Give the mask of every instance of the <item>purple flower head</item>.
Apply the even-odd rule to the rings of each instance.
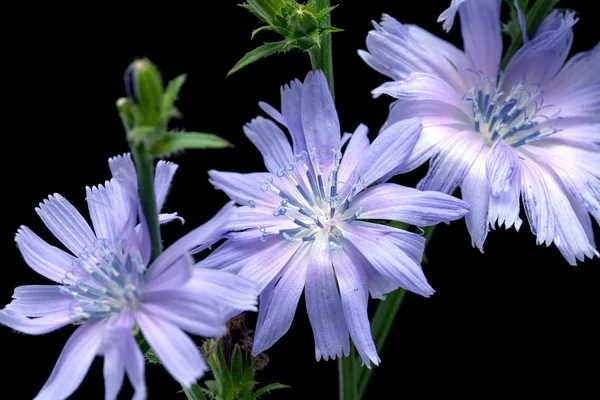
[[[262,154],[268,173],[242,173],[209,171],[212,183],[240,205],[236,218],[230,225],[229,240],[201,262],[201,266],[236,272],[256,282],[261,290],[259,314],[253,349],[255,355],[272,346],[290,327],[303,289],[316,344],[316,358],[333,359],[349,352],[349,332],[365,364],[378,364],[379,360],[371,334],[367,311],[368,294],[378,299],[400,286],[426,297],[433,293],[420,266],[425,241],[422,236],[399,229],[366,221],[376,219],[401,221],[418,226],[426,226],[458,219],[468,211],[468,205],[458,199],[438,192],[423,191],[383,182],[403,168],[421,130],[420,121],[413,119],[390,125],[373,143],[369,142],[367,128],[361,124],[352,135],[341,136],[338,118],[324,75],[319,71],[309,73],[303,83],[297,80],[281,88],[281,112],[262,102],[260,107],[290,132],[292,147],[285,134],[273,121],[258,116],[244,127],[244,132]],[[347,141],[345,152],[340,151]]]
[[[590,214],[599,222],[600,217],[600,45],[574,56],[565,63],[573,40],[574,13],[552,12],[543,22],[533,38],[524,37],[524,45],[511,59],[505,70],[501,72],[502,40],[500,17],[500,0],[453,0],[451,6],[439,17],[447,31],[451,28],[457,11],[460,17],[464,52],[415,25],[403,25],[386,14],[367,38],[368,52],[360,51],[360,55],[371,67],[393,79],[373,91],[375,97],[385,93],[398,99],[391,107],[386,127],[406,118],[418,117],[422,118],[423,130],[405,167],[408,172],[430,159],[430,170],[417,188],[450,193],[459,185],[464,199],[472,206],[465,219],[474,245],[482,251],[490,227],[500,226],[520,228],[520,198],[538,244],[555,244],[570,264],[599,255],[595,248]],[[519,21],[524,25],[522,12]]]
[[[203,375],[207,367],[197,347],[184,331],[207,337],[219,336],[225,332],[224,311],[232,307],[244,310],[255,310],[257,292],[254,284],[246,279],[220,271],[192,268],[193,261],[187,250],[196,246],[207,246],[219,240],[225,226],[235,211],[232,201],[208,222],[189,233],[167,249],[149,267],[150,242],[140,210],[135,168],[130,155],[109,159],[114,178],[103,186],[87,188],[87,199],[93,230],[78,211],[64,198],[57,194],[44,201],[36,211],[48,228],[72,254],[48,244],[25,226],[21,227],[16,236],[17,245],[28,265],[38,273],[59,284],[19,286],[15,290],[12,302],[0,311],[0,323],[21,332],[36,335],[47,333],[73,323],[80,324],[67,342],[48,380],[35,399],[65,399],[77,390],[96,355],[104,356],[105,399],[116,399],[126,373],[135,391],[134,399],[145,399],[144,358],[133,335],[139,329],[166,369],[181,384],[188,387]],[[163,204],[177,165],[161,160],[157,165],[155,178],[156,198],[159,210]],[[164,222],[177,218],[177,214],[161,214],[159,219]]]

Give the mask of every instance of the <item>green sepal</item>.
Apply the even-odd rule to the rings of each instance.
[[[183,391],[186,395],[189,400],[206,400],[206,397],[203,392],[201,387],[196,384],[194,384],[189,388],[187,388],[183,387]]]
[[[290,43],[288,40],[278,41],[279,42],[266,43],[247,53],[226,75],[229,76],[244,67],[260,59],[274,54],[279,52],[286,51],[290,49]]]
[[[309,36],[318,48],[320,48],[320,39],[319,30],[317,29],[315,29],[309,33]]]
[[[187,76],[186,74],[182,74],[170,81],[167,86],[162,96],[162,103],[161,107],[162,113],[161,119],[165,122],[171,117],[180,115],[177,109],[174,108],[174,104],[184,83],[185,83]]]
[[[148,147],[148,152],[152,155],[158,157],[165,157],[184,150],[195,149],[213,149],[233,147],[231,143],[224,139],[218,136],[213,134],[194,132],[171,133],[171,132],[150,144]]]

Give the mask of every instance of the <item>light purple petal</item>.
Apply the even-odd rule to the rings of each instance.
[[[186,290],[195,291],[211,298],[220,305],[224,307],[234,308],[239,310],[252,311],[257,311],[257,297],[259,292],[256,284],[248,279],[227,272],[202,268],[194,268],[192,278],[186,285]]]
[[[474,132],[466,131],[457,134],[449,136],[442,142],[438,144],[437,152],[430,161],[430,167],[425,177],[418,183],[417,188],[421,190],[426,190],[439,191],[445,193],[451,193],[463,180],[476,159],[485,146],[485,142],[478,137]]]
[[[368,127],[361,123],[356,129],[349,141],[342,158],[339,171],[338,176],[343,177],[349,177],[353,173],[354,169],[367,150],[370,144],[368,136]]]
[[[120,344],[124,366],[130,382],[135,391],[135,393],[132,400],[145,400],[147,397],[147,391],[145,381],[145,362],[144,357],[140,349],[133,336],[134,335],[127,335]]]
[[[571,265],[576,265],[577,260],[584,261],[585,257],[592,258],[599,255],[589,241],[586,231],[580,222],[556,176],[545,166],[537,164],[531,160],[526,159],[522,161],[523,170],[522,189],[523,201],[532,232],[537,235],[537,244],[554,242],[561,253]]]
[[[470,205],[470,211],[465,217],[467,228],[471,236],[473,247],[477,246],[482,253],[483,251],[483,246],[489,230],[488,219],[490,191],[486,173],[487,148],[474,158],[475,159],[460,186],[461,187],[462,199]]]
[[[449,32],[453,25],[456,14],[461,4],[468,0],[452,0],[450,7],[442,12],[438,18],[437,22],[444,22],[442,26],[445,31]]]
[[[263,299],[261,294],[261,302],[259,312],[259,323],[257,323],[252,352],[253,356],[261,353],[268,349],[284,335],[289,329],[292,323],[305,283],[310,246],[302,246],[291,258],[285,268],[281,277],[273,288],[269,288],[269,295]]]
[[[286,85],[282,86],[280,90],[281,96],[281,112],[292,138],[293,148],[294,154],[298,154],[304,151],[308,152],[306,145],[306,141],[304,137],[304,132],[302,120],[301,102],[302,100],[302,83],[297,78]]]
[[[144,287],[144,293],[147,293],[157,291],[171,290],[181,288],[181,286],[188,282],[192,275],[192,268],[194,261],[190,254],[184,252],[179,258],[171,262],[170,266],[164,270],[161,274],[155,276],[151,279],[148,279]]]
[[[92,187],[86,187],[86,199],[95,234],[100,238],[112,238],[116,237],[117,228],[115,226],[116,221],[114,208],[115,198],[114,187],[107,181],[104,186],[100,185]]]
[[[420,264],[395,245],[394,241],[387,238],[376,233],[359,223],[353,223],[344,227],[343,231],[347,236],[352,245],[356,247],[378,272],[385,277],[399,286],[425,297],[432,295],[434,291],[428,283],[424,275]]]
[[[293,161],[293,155],[291,147],[285,134],[273,121],[261,117],[257,117],[243,127],[244,132],[261,153],[266,167],[272,174],[276,174],[277,170],[285,167],[285,165]]]
[[[178,291],[173,290],[161,292],[153,292],[144,295],[143,305],[141,309],[146,316],[153,320],[159,319],[182,329],[193,334],[204,337],[217,337],[223,335],[226,331],[222,315],[214,302],[205,297],[201,293],[184,290]]]
[[[518,173],[519,160],[518,155],[515,149],[505,143],[501,140],[497,140],[489,151],[486,163],[486,174],[490,185],[491,195],[496,196],[502,193],[509,191],[513,180]]]
[[[232,200],[241,205],[253,205],[264,207],[276,207],[279,203],[275,197],[271,193],[260,190],[260,185],[268,174],[267,172],[260,172],[243,174],[232,172],[223,172],[209,169],[208,173],[210,183],[214,185],[215,189],[224,191]]]
[[[159,318],[153,318],[142,311],[136,314],[136,321],[139,325],[142,332],[148,343],[171,376],[184,387],[188,388],[205,374],[208,368],[202,357],[198,348],[192,340],[178,327]]]
[[[459,88],[464,86],[464,80],[456,69],[464,70],[465,58],[464,54],[455,59],[446,57],[457,53],[447,52],[449,44],[443,45],[441,40],[431,40],[431,36],[425,37],[417,32],[416,37],[412,35],[413,30],[408,26],[402,24],[387,14],[383,14],[381,24],[373,23],[375,30],[369,32],[366,42],[369,53],[359,50],[359,56],[370,66],[377,71],[395,80],[406,78],[410,74],[416,72],[428,73],[439,77],[443,80]]]
[[[38,214],[48,228],[73,254],[78,255],[87,246],[93,243],[96,238],[88,224],[78,211],[60,194],[55,194],[42,202],[36,210]]]
[[[358,226],[374,235],[384,237],[395,245],[414,261],[414,263],[419,264],[422,259],[425,247],[425,239],[422,235],[389,226],[362,221],[357,221],[352,224]]]
[[[427,73],[415,72],[403,79],[385,83],[375,89],[371,92],[375,98],[385,94],[404,101],[432,101],[442,103],[445,107],[443,113],[452,116],[459,115],[461,119],[467,118],[472,112],[469,103],[463,100],[463,94],[459,92],[453,87],[437,76]]]
[[[155,170],[155,179],[154,177],[155,193],[158,213],[162,209],[175,173],[178,167],[178,165],[174,163],[162,160],[157,163]]]
[[[362,359],[363,364],[370,368],[372,363],[379,366],[380,359],[378,356],[371,332],[371,328],[367,312],[368,296],[367,276],[364,267],[367,263],[359,252],[352,246],[344,246],[343,248],[331,252],[332,260],[340,292],[343,311],[352,340]]]
[[[112,346],[106,351],[104,353],[104,359],[103,370],[105,389],[105,400],[116,400],[119,392],[123,384],[125,374],[125,370],[123,360],[123,355],[118,344]]]
[[[67,309],[59,312],[55,312],[38,318],[27,318],[20,314],[9,310],[0,310],[0,324],[10,327],[10,328],[20,332],[32,335],[41,335],[59,329],[80,319],[80,317],[72,315],[71,311]]]
[[[600,65],[600,44],[597,44],[592,50],[579,53],[570,58],[554,79],[550,82],[544,94],[545,104],[551,104],[560,109],[560,115],[562,118],[569,117],[583,117],[594,118],[597,122],[600,111],[600,74],[597,73],[597,66]],[[600,129],[596,128],[596,142],[600,141]]]
[[[103,324],[96,322],[87,322],[75,331],[68,340],[63,349],[49,378],[34,400],[52,400],[68,398],[79,386],[83,380],[99,349],[103,338]]]
[[[511,181],[507,191],[499,193],[495,196],[492,195],[489,200],[488,220],[491,228],[494,230],[496,223],[500,228],[503,224],[507,230],[514,225],[515,228],[518,232],[522,224],[522,221],[519,216],[520,212],[520,204],[521,182],[520,171],[517,170]]]
[[[282,114],[269,104],[262,101],[258,103],[259,107],[266,113],[274,120],[278,123],[282,125],[286,126],[286,122]]]
[[[148,269],[145,278],[149,280],[156,279],[178,259],[185,253],[194,247],[206,244],[212,244],[217,241],[221,237],[228,222],[233,216],[235,212],[233,202],[229,202],[211,219],[182,237],[160,254]]]
[[[195,267],[221,270],[229,272],[238,273],[243,266],[254,257],[259,257],[259,254],[271,254],[272,248],[279,242],[276,240],[268,240],[264,242],[260,241],[255,236],[250,239],[242,240],[239,239],[226,241],[204,259],[196,264]]]
[[[257,239],[261,235],[258,231],[259,228],[263,230],[266,234],[272,233],[279,234],[279,229],[288,229],[298,227],[291,220],[285,217],[281,216],[278,217],[274,215],[274,206],[267,207],[255,206],[256,207],[246,206],[236,208],[235,218],[230,220],[227,226],[227,230],[238,231],[249,229],[257,229]]]
[[[5,306],[5,310],[9,310],[28,317],[40,317],[55,313],[67,311],[74,300],[72,296],[64,293],[60,290],[61,286],[57,285],[27,285],[15,288],[12,302]]]
[[[125,153],[125,154],[113,157],[108,160],[110,169],[113,177],[121,184],[124,185],[124,189],[133,193],[137,193],[137,176],[135,166],[130,153]]]
[[[461,74],[459,73],[466,70],[468,64],[468,60],[465,53],[451,43],[436,36],[424,29],[416,25],[408,24],[404,24],[404,25],[409,33],[416,41],[420,43],[423,48],[447,60],[448,65],[442,64],[451,71],[457,69],[455,75],[457,79],[450,82],[457,83],[461,83],[465,84],[467,82],[461,82]],[[456,85],[457,90],[461,88],[467,89],[467,87]]]
[[[20,251],[27,264],[35,271],[41,275],[58,283],[62,282],[65,276],[66,272],[72,270],[75,258],[60,249],[50,245],[38,236],[26,226],[21,226],[17,232],[15,240]]]
[[[468,204],[457,198],[440,192],[432,191],[423,191],[391,183],[387,183],[374,186],[366,190],[355,197],[347,213],[352,216],[360,208],[359,219],[376,219],[395,220],[418,226],[430,226],[438,223],[456,220],[464,216],[469,210]]]
[[[365,187],[375,182],[383,182],[402,170],[418,139],[421,129],[421,124],[419,119],[414,118],[407,120],[401,121],[394,124],[384,131],[380,133],[377,137],[366,150],[356,166],[363,178]],[[341,193],[349,188],[348,184]]]
[[[470,0],[464,2],[459,9],[459,13],[461,21],[461,30],[465,52],[471,61],[472,67],[476,73],[482,74],[491,79],[497,76],[499,71],[501,58],[503,49],[500,15],[501,0]]]
[[[261,251],[258,243],[262,242],[256,239],[256,254],[252,257],[247,259],[245,265],[242,266],[238,274],[258,284],[258,290],[261,291],[271,280],[275,278],[296,251],[304,242],[295,242],[284,239],[280,234],[276,237],[272,238],[268,238],[267,242],[273,241],[273,245],[265,248]]]
[[[327,235],[319,232],[311,246],[308,261],[308,268],[306,276],[305,291],[306,305],[315,340],[317,362],[323,357],[326,361],[330,358],[334,359],[350,353],[348,330],[344,316],[342,306],[330,257],[329,241]]]
[[[517,85],[522,80],[526,78],[528,83],[535,84],[539,84],[544,86],[553,78],[563,65],[567,57],[571,47],[573,39],[573,34],[572,27],[577,21],[573,13],[560,14],[560,26],[554,27],[556,29],[548,30],[534,38],[519,49],[511,59],[506,68],[503,78],[503,86]],[[556,18],[551,15],[546,18]]]
[[[301,114],[307,149],[310,155],[314,149],[316,158],[312,163],[318,163],[321,170],[326,177],[333,166],[332,150],[339,151],[341,146],[340,141],[341,136],[338,116],[323,72],[318,71],[308,73],[302,87],[302,91]]]

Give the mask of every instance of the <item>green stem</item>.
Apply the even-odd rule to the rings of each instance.
[[[356,376],[358,371],[355,370],[355,363],[356,353],[354,345],[350,340],[350,353],[348,357],[338,357],[338,364],[339,388],[339,400],[359,400],[356,384]]]
[[[141,144],[137,146],[131,146],[131,150],[138,178],[138,187],[142,211],[148,227],[151,241],[151,262],[162,252],[162,244],[154,186],[154,166],[152,158],[145,150],[144,146]]]
[[[403,300],[406,294],[406,290],[400,288],[387,295],[386,299],[381,301],[371,322],[372,332],[378,354],[381,354],[384,345]],[[361,367],[361,360],[358,356],[354,361],[355,366],[357,370],[356,374],[357,378],[357,391],[358,395],[357,399],[362,399],[368,385],[373,369],[369,369],[365,367]],[[424,237],[426,239],[425,248],[429,244],[436,226],[433,226],[425,228]]]
[[[331,33],[327,33],[322,38],[320,47],[314,47],[308,51],[311,60],[311,64],[313,71],[318,69],[322,70],[327,80],[328,84],[333,100],[335,101],[333,73],[332,56],[332,37]],[[317,0],[317,10],[322,10],[330,7],[330,0]],[[325,21],[326,26],[330,26],[330,20],[331,16],[330,14],[325,17]]]

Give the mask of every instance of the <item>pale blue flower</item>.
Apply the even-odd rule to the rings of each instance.
[[[365,364],[378,364],[379,360],[372,337],[367,312],[368,295],[378,299],[400,286],[428,298],[434,291],[428,284],[420,265],[426,239],[420,235],[367,220],[395,220],[418,226],[427,226],[460,218],[467,212],[468,206],[458,199],[438,192],[418,190],[384,182],[404,166],[421,130],[419,120],[402,121],[389,127],[372,143],[368,141],[367,128],[361,124],[352,135],[341,137],[338,117],[324,75],[320,71],[309,73],[303,83],[297,80],[281,88],[281,113],[267,104],[260,104],[264,111],[289,130],[292,141],[291,147],[286,134],[272,121],[259,116],[244,127],[245,134],[261,152],[268,172],[242,174],[231,172],[209,171],[212,183],[241,205],[231,226],[230,239],[199,264],[204,267],[236,272],[256,282],[261,290],[259,314],[253,349],[255,355],[272,346],[290,328],[301,294],[304,289],[308,314],[314,333],[317,360],[339,357],[349,352],[349,333]],[[344,154],[340,149],[348,141]]]
[[[451,6],[440,17],[446,30],[451,28],[457,11],[460,17],[464,51],[414,25],[403,25],[388,15],[367,35],[368,52],[360,51],[360,55],[371,67],[393,79],[373,91],[374,95],[388,94],[398,99],[391,107],[386,127],[406,118],[418,117],[422,119],[423,129],[405,170],[411,170],[430,159],[429,172],[417,188],[450,193],[459,185],[463,197],[472,207],[465,219],[474,245],[482,251],[490,227],[500,226],[520,228],[520,198],[538,244],[555,244],[570,264],[597,256],[590,215],[598,221],[600,216],[600,45],[574,56],[565,63],[573,40],[574,13],[553,11],[543,22],[533,38],[524,37],[525,44],[512,58],[504,71],[500,70],[502,39],[500,16],[501,0],[453,0]],[[520,23],[524,26],[524,18],[521,12]]]
[[[96,355],[104,356],[105,399],[116,399],[126,373],[135,391],[134,399],[145,399],[144,358],[134,338],[135,330],[139,329],[166,369],[181,384],[188,387],[201,377],[208,368],[197,346],[183,331],[207,337],[219,336],[225,332],[224,310],[233,307],[245,310],[255,310],[257,294],[255,284],[232,274],[192,267],[193,261],[187,250],[199,246],[207,246],[219,240],[221,232],[234,212],[233,202],[228,203],[214,218],[189,233],[167,249],[149,267],[150,242],[144,221],[138,224],[139,205],[135,167],[129,155],[109,159],[114,178],[102,186],[87,188],[87,199],[93,231],[78,210],[59,194],[48,197],[36,210],[47,227],[71,254],[47,243],[25,226],[19,229],[15,240],[27,264],[35,271],[58,284],[20,286],[15,289],[12,302],[0,311],[0,323],[21,332],[34,335],[44,334],[73,323],[81,324],[69,338],[48,380],[35,399],[66,399],[78,388]],[[155,179],[157,205],[161,209],[177,166],[173,163],[161,161],[157,165]],[[176,214],[161,214],[160,219],[166,221],[176,218]]]

